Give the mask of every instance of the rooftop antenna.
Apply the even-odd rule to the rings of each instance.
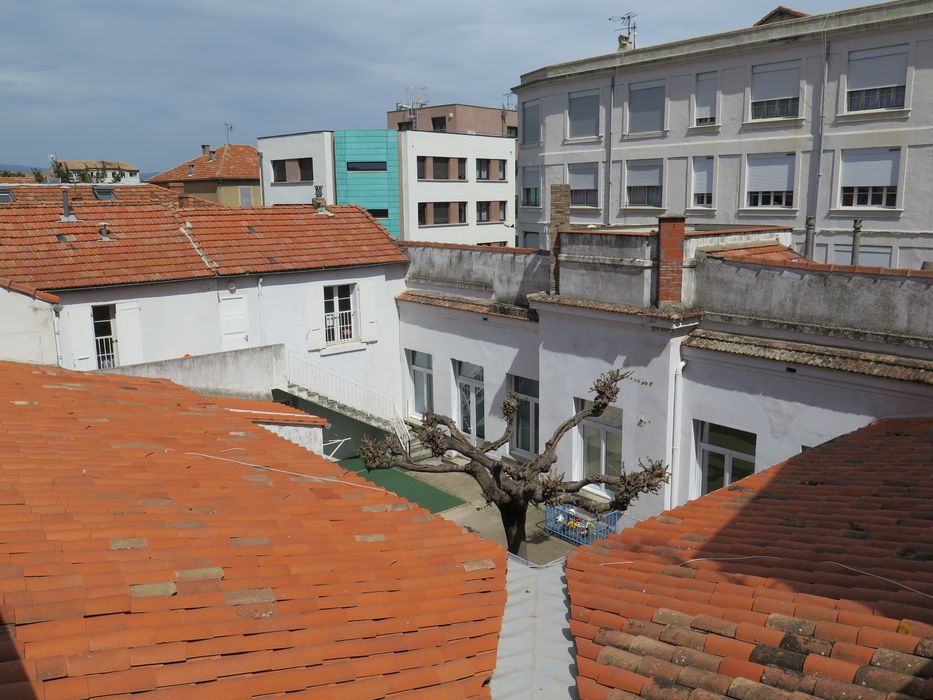
[[[396,103],[396,110],[407,110],[412,123],[412,129],[417,131],[417,111],[428,104],[427,91],[427,87],[409,87],[407,91],[408,93],[408,103]]]
[[[516,96],[514,93],[510,92],[504,94],[505,102],[503,108],[507,110],[511,110],[515,109],[514,104],[513,106],[513,101]]]
[[[230,134],[234,129],[234,124],[226,119],[224,124],[226,144],[229,145],[230,143]]]
[[[636,46],[637,27],[634,19],[638,14],[634,12],[629,12],[624,14],[610,17],[608,20],[614,24],[613,30],[620,33],[619,43],[621,48],[630,44],[633,50]]]

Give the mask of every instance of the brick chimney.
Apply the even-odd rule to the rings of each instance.
[[[682,299],[685,225],[685,216],[679,215],[658,216],[657,274],[657,302],[658,308],[673,303],[680,303]]]
[[[559,281],[560,229],[570,228],[570,207],[571,197],[569,184],[552,184],[550,191],[550,207],[548,232],[550,237],[550,267],[549,294],[559,294],[560,286]]]
[[[178,207],[184,209],[189,208],[193,206],[193,196],[186,194],[180,194],[178,197]]]
[[[208,155],[210,149],[210,145],[208,144],[202,144],[201,146],[202,152],[202,156],[204,156]]]

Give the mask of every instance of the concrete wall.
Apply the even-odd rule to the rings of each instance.
[[[0,286],[0,359],[13,361],[56,365],[58,360],[55,339],[53,305]]]
[[[750,316],[887,333],[925,337],[933,336],[933,279],[926,277],[905,277],[892,275],[839,272],[736,264],[708,257],[701,260],[694,271],[696,306],[716,312]]]
[[[432,117],[446,117],[446,132],[463,134],[472,133],[482,135],[507,136],[507,127],[516,128],[518,119],[515,110],[503,110],[495,108],[473,106],[469,105],[454,104],[422,107],[417,114],[417,126],[419,130],[432,131]],[[411,116],[407,110],[387,111],[387,129],[398,129],[399,123],[411,121]]]
[[[334,177],[333,152],[333,133],[328,131],[319,131],[258,138],[257,143],[261,162],[263,203],[267,205],[286,204],[309,204],[315,195],[315,185],[323,186],[323,195],[328,204],[336,204],[336,190]],[[292,183],[274,183],[272,160],[309,157],[313,159],[314,180],[310,182]]]
[[[296,444],[318,455],[324,455],[323,448],[323,428],[315,426],[293,425],[279,425],[275,424],[259,423],[259,425],[267,430]]]
[[[262,190],[258,181],[227,181],[217,186],[217,200],[221,205],[234,207],[245,206],[262,206]],[[249,190],[249,202],[243,201],[243,189]]]
[[[410,287],[449,287],[446,291],[459,294],[493,299],[502,303],[525,304],[524,298],[530,293],[547,290],[549,269],[548,256],[533,252],[511,252],[492,247],[485,249],[410,244],[404,247],[411,261],[406,278]]]

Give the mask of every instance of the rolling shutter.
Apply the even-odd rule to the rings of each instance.
[[[863,149],[842,151],[842,186],[893,186],[897,185],[900,162],[900,149],[880,148],[882,149]]]
[[[793,154],[756,154],[747,156],[747,183],[746,188],[747,192],[778,191],[793,191],[795,158]]]
[[[800,89],[800,65],[799,60],[779,63],[754,66],[752,70],[752,81],[751,98],[753,102],[769,100],[799,97]]]

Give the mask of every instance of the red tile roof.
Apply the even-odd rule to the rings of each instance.
[[[258,151],[254,146],[243,144],[230,144],[217,147],[213,161],[209,155],[202,155],[152,177],[146,181],[152,183],[165,183],[198,180],[260,180]]]
[[[329,426],[328,420],[309,414],[299,409],[283,404],[263,401],[224,397],[210,398],[206,402],[241,415],[255,423],[268,423],[282,425],[311,426]]]
[[[933,697],[933,526],[933,478],[933,418],[884,420],[828,443],[581,550],[566,564],[573,632],[577,643],[580,698],[680,698],[795,699],[813,696],[826,699],[898,700]]]
[[[44,700],[108,696],[246,698],[309,690],[319,698],[487,698],[504,601],[504,551],[255,425],[172,382],[0,363],[0,697]]]
[[[138,172],[139,168],[125,161],[85,160],[77,159],[67,159],[56,161],[70,170],[120,170],[134,172]]]
[[[119,185],[102,184],[96,186],[114,190],[117,200],[100,200],[101,205],[149,203],[175,207],[179,206],[179,195],[163,187],[146,184]],[[0,210],[11,205],[44,204],[61,207],[63,186],[59,184],[40,184],[33,183],[22,186],[10,187],[16,202],[0,204]],[[83,201],[98,202],[93,190],[95,185],[85,184],[71,184],[66,186],[69,199],[72,203]],[[185,207],[216,208],[216,203],[187,196]]]
[[[310,206],[263,208],[230,208],[213,206],[184,209],[160,204],[104,202],[88,199],[73,202],[72,210],[79,222],[61,222],[61,206],[37,206],[19,202],[0,205],[0,275],[17,283],[46,290],[177,280],[259,272],[275,272],[407,262],[406,258],[378,222],[357,206],[331,207],[332,216],[323,215]],[[100,222],[107,222],[110,240],[101,240]]]

